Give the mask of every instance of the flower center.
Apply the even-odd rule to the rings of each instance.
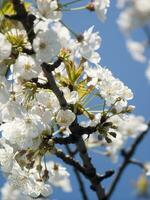
[[[41,42],[40,45],[40,49],[45,49],[46,48],[46,44],[43,42]]]
[[[31,69],[31,65],[28,63],[27,62],[24,66],[25,71],[29,71]]]

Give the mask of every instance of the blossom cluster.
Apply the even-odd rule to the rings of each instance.
[[[142,118],[128,115],[133,110],[134,106],[127,104],[133,97],[133,92],[122,81],[115,77],[109,69],[100,65],[100,56],[98,52],[101,45],[101,38],[98,32],[95,32],[93,26],[86,30],[81,34],[77,34],[70,30],[62,21],[63,9],[66,5],[60,4],[55,0],[37,0],[35,6],[26,7],[29,13],[34,14],[35,18],[33,28],[35,36],[31,42],[28,33],[20,21],[10,19],[2,15],[2,25],[0,31],[0,127],[1,131],[0,146],[0,161],[1,167],[8,181],[2,191],[3,198],[8,199],[7,194],[13,193],[16,199],[24,198],[22,199],[39,198],[48,198],[52,193],[54,187],[60,187],[66,192],[72,191],[69,179],[69,174],[66,168],[52,161],[52,155],[56,155],[57,147],[54,141],[55,136],[59,135],[62,139],[72,135],[71,127],[76,121],[80,123],[81,127],[95,127],[96,133],[93,131],[87,143],[87,147],[90,143],[90,138],[97,136],[96,143],[105,145],[107,152],[114,156],[129,136],[134,137],[141,132],[146,130],[147,126]],[[95,10],[99,18],[103,21],[106,17],[107,9],[110,3],[108,0],[100,1],[96,0],[84,7],[89,10]],[[59,97],[57,91],[64,97],[67,105],[62,105]],[[92,102],[91,97],[99,103],[96,107]],[[59,66],[53,67],[59,60]],[[54,85],[55,89],[53,88],[52,81]],[[51,161],[46,158],[49,157]]]
[[[130,114],[130,115],[122,117],[118,116],[112,116],[108,121],[109,123],[113,123],[116,129],[115,130],[116,136],[115,140],[113,137],[114,133],[114,130],[113,129],[109,130],[112,131],[111,134],[111,138],[112,142],[111,143],[107,143],[104,139],[100,138],[97,132],[96,132],[89,137],[86,142],[87,147],[91,148],[100,147],[102,148],[96,151],[99,152],[99,153],[107,156],[111,158],[113,162],[117,162],[118,160],[119,154],[121,150],[127,143],[128,139],[134,139],[142,132],[147,130],[148,126],[145,122],[144,118],[141,116],[136,116],[132,114]],[[99,117],[98,115],[97,113],[97,117]],[[92,120],[91,122],[88,123],[92,123]],[[149,171],[149,170],[150,169],[146,170]]]
[[[126,45],[132,57],[137,61],[143,63],[147,63],[148,67],[146,71],[146,76],[149,80],[150,78],[150,69],[149,60],[147,56],[146,55],[146,51],[149,46],[149,37],[150,29],[149,25],[150,19],[150,1],[148,0],[118,0],[117,7],[122,10],[118,18],[117,22],[120,28],[127,37]],[[134,34],[133,32],[138,29],[142,29],[146,36],[146,39],[141,41],[137,41],[134,39],[132,39],[132,35],[134,38]]]

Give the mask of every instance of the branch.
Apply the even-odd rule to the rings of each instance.
[[[85,133],[89,134],[88,133],[86,129],[87,128],[81,127],[76,121],[72,123],[69,128],[72,133],[73,136],[78,138],[77,139],[76,145],[79,152],[85,168],[86,174],[82,172],[87,178],[91,183],[91,190],[92,188],[95,192],[96,190],[97,197],[99,200],[105,198],[105,192],[100,182],[100,176],[96,173],[96,169],[95,169],[87,152],[87,150],[84,142],[81,136],[82,135]],[[61,108],[66,109],[68,106],[67,102],[65,99],[63,94],[58,87],[53,76],[52,72],[49,72],[46,67],[42,65],[42,68],[45,75],[47,77],[50,89],[52,90],[57,97],[59,102],[61,106]],[[72,162],[69,162],[65,158],[63,153],[56,155],[59,157],[63,159],[64,159],[65,163],[66,161],[69,163],[67,164],[72,164]],[[92,132],[94,132],[93,130],[93,126],[92,128]],[[95,128],[94,126],[94,130],[96,130]],[[91,132],[91,127],[90,130]],[[80,170],[81,172],[81,169]]]
[[[73,169],[76,176],[77,180],[79,184],[80,190],[83,200],[88,200],[89,199],[86,193],[86,192],[82,178],[80,174],[76,168],[74,166]],[[73,153],[70,148],[69,145],[66,145],[66,148],[70,156],[72,156]]]
[[[84,185],[82,178],[80,174],[76,168],[74,168],[74,172],[78,181],[79,185],[83,200],[88,200],[89,199],[86,193]]]
[[[61,144],[65,145],[70,144],[75,144],[77,141],[77,137],[75,137],[72,135],[69,136],[64,138],[60,137],[54,137],[53,140],[55,144],[58,144],[63,145]]]
[[[76,144],[79,152],[80,154],[80,156],[87,171],[89,171],[89,175],[88,178],[91,183],[91,190],[92,188],[95,192],[96,190],[97,198],[100,200],[105,198],[105,193],[104,189],[101,184],[100,181],[99,177],[96,172],[96,170],[91,161],[91,159],[88,154],[87,151],[85,144],[82,137],[81,137],[78,143]]]
[[[57,157],[62,159],[66,164],[68,164],[72,166],[82,173],[82,174],[86,175],[85,168],[81,166],[79,162],[74,160],[71,156],[67,155],[65,155],[60,149],[56,149],[55,147],[54,153]]]
[[[59,57],[58,57],[58,59],[52,64],[43,63],[42,66],[44,68],[48,71],[46,72],[52,72],[53,71],[60,66],[63,60],[63,58]]]
[[[98,200],[106,198],[105,197],[105,192],[100,182],[101,182],[101,177],[100,175],[96,173],[96,170],[91,161],[91,159],[88,154],[87,151],[85,144],[82,137],[83,134],[88,134],[87,128],[81,127],[77,122],[77,118],[70,126],[69,128],[72,133],[72,134],[77,140],[76,145],[79,152],[84,165],[84,173],[82,170],[79,166],[80,165],[75,166],[72,158],[67,156],[62,152],[57,152],[56,156],[57,155],[60,158],[66,163],[76,167],[76,168],[79,167],[78,171],[82,172],[91,183],[91,189],[92,189],[96,192]],[[49,87],[54,93],[57,97],[59,102],[62,109],[66,109],[68,106],[66,99],[64,98],[63,91],[62,93],[57,85],[53,75],[51,71],[49,71],[45,65],[42,65],[42,68],[45,75],[48,81]],[[90,131],[94,132],[93,129],[93,127],[90,127]],[[94,127],[95,132],[96,131],[96,127]],[[68,159],[69,157],[69,161]]]
[[[124,171],[130,162],[132,157],[134,154],[138,146],[142,141],[147,134],[148,134],[150,127],[150,123],[148,123],[148,129],[140,134],[135,140],[133,144],[131,146],[129,150],[125,152],[125,151],[122,152],[124,157],[124,160],[118,171],[118,173],[117,173],[115,178],[114,179],[108,192],[107,197],[106,199],[110,199],[110,198],[114,191],[118,183],[121,178]]]
[[[78,142],[81,136],[85,134],[89,135],[96,131],[96,127],[90,127],[92,126],[87,127],[83,127],[78,124],[75,127],[74,122],[69,128],[71,129],[69,130],[73,133],[74,132],[77,134],[72,134],[67,137],[63,138],[64,137],[56,137],[52,138],[55,143],[56,144],[65,145],[70,144],[74,144]],[[51,139],[51,135],[50,138],[48,139]]]
[[[20,0],[12,0],[13,6],[16,13],[16,15],[10,16],[5,16],[10,18],[8,19],[15,19],[21,22],[25,29],[27,33],[28,37],[29,40],[32,45],[33,41],[34,37],[35,39],[35,34],[33,29],[34,25],[34,21],[36,18],[33,14],[29,14],[26,10],[24,3]]]
[[[48,81],[49,89],[51,89],[54,93],[58,99],[59,102],[61,107],[63,108],[67,108],[68,107],[66,99],[64,97],[63,93],[57,86],[54,78],[52,72],[49,72],[49,71],[45,65],[42,65],[42,68],[45,75]]]
[[[137,166],[143,169],[144,169],[144,164],[141,162],[137,160],[133,159],[128,161],[130,162],[129,163]]]

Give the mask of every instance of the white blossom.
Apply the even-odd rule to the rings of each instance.
[[[62,88],[62,90],[64,94],[64,96],[68,104],[73,104],[77,103],[78,99],[79,101],[79,96],[77,91],[69,91],[71,90],[67,87],[63,87],[65,88]]]
[[[139,16],[142,20],[148,20],[150,17],[150,5],[148,0],[138,0],[134,1],[135,10],[138,12]]]
[[[60,20],[62,16],[61,10],[60,12],[58,9],[58,4],[57,0],[36,0],[37,6],[38,9],[40,13],[43,17],[48,18],[52,20]]]
[[[61,45],[61,47],[66,49],[70,49],[71,44],[72,40],[71,35],[68,29],[59,22],[56,23],[55,22],[52,28],[53,28],[53,29],[57,34],[59,38]]]
[[[0,109],[1,111],[1,107],[8,101],[10,96],[9,91],[9,87],[10,87],[8,82],[7,81],[5,77],[0,75]]]
[[[40,196],[41,194],[43,197],[47,197],[52,194],[52,188],[50,184],[47,184],[42,181],[38,181],[36,178],[36,176],[35,171],[33,175],[32,172],[31,172],[27,170],[22,170],[18,164],[16,162],[16,166],[15,164],[14,167],[11,173],[8,177],[8,179],[10,183],[14,188],[15,189],[19,189],[23,194],[28,195],[34,198],[36,198]]]
[[[51,122],[53,118],[53,112],[50,110],[45,108],[41,105],[36,105],[32,107],[31,112],[33,114],[40,116],[42,122],[46,125],[47,125],[47,128],[51,128],[49,127],[51,124]]]
[[[99,81],[99,80],[103,80],[102,81],[106,79],[107,77],[111,77],[112,75],[111,71],[109,69],[101,67],[100,65],[96,65],[96,67],[92,68],[93,67],[89,67],[89,66],[87,63],[84,70],[86,75],[86,76],[91,78],[91,80],[88,84],[88,85],[92,85],[97,87],[97,85]]]
[[[29,41],[28,40],[27,32],[26,31],[20,23],[19,26],[14,28],[12,28],[8,31],[6,32],[6,36],[8,40],[12,45],[14,47],[18,47],[31,49],[31,45]]]
[[[30,184],[29,182],[28,189],[28,195],[29,195],[33,198],[38,198],[41,194],[41,196],[47,198],[45,197],[49,197],[52,193],[53,192],[52,188],[50,184],[46,184],[42,181],[38,181],[34,182],[33,181],[33,185],[32,183]]]
[[[33,47],[36,53],[36,57],[37,61],[41,63],[44,62],[49,62],[58,55],[59,52],[61,47],[60,44],[59,37],[58,39],[57,33],[50,28],[50,29],[44,32],[40,31],[37,35],[33,42]]]
[[[60,105],[58,100],[55,94],[51,92],[49,92],[45,90],[40,90],[36,95],[36,96],[38,103],[39,104],[43,106],[47,109],[53,112],[53,113],[57,112],[60,108]]]
[[[93,2],[94,8],[98,18],[102,21],[105,21],[108,7],[110,6],[110,0],[94,0]]]
[[[1,189],[1,196],[2,200],[21,200],[19,199],[26,200],[31,200],[29,196],[27,196],[20,192],[22,191],[19,190],[14,188],[13,185],[12,185],[7,182],[6,182],[2,188]]]
[[[6,144],[4,140],[0,139],[0,164],[2,168],[3,171],[9,173],[12,169],[13,165],[13,161],[14,155],[13,148],[9,145],[7,143]]]
[[[7,140],[13,145],[15,145],[19,147],[19,149],[25,149],[32,146],[33,142],[32,139],[38,137],[41,132],[45,129],[45,126],[41,121],[40,117],[35,115],[25,115],[25,116],[18,118],[17,117],[12,121],[6,123],[1,126],[2,132],[3,137]]]
[[[62,164],[54,163],[53,161],[49,161],[47,164],[48,171],[49,169],[51,173],[50,176],[50,180],[49,178],[50,183],[56,187],[60,187],[63,191],[67,192],[71,192],[72,190],[72,189],[69,178],[69,174],[66,169],[66,168],[61,165]]]
[[[148,0],[135,0],[137,1],[131,0],[131,2],[121,13],[118,20],[118,23],[121,29],[126,33],[131,31],[132,30],[141,26],[143,26],[149,23],[150,15],[150,5]]]
[[[103,145],[103,141],[102,138],[101,138],[99,133],[94,133],[92,134],[87,138],[86,134],[83,138],[85,139],[85,141],[87,148],[93,148]]]
[[[75,119],[76,116],[75,115],[71,110],[59,110],[59,112],[57,114],[56,119],[57,123],[61,126],[67,126],[71,125],[71,124]]]
[[[22,106],[18,103],[19,102],[14,101],[12,97],[10,97],[8,101],[0,107],[1,118],[3,122],[7,122],[12,120],[16,118],[14,117],[18,117],[22,114],[21,113],[23,110]]]
[[[94,26],[93,26],[88,29],[88,30],[84,32],[82,37],[84,38],[81,38],[81,41],[77,42],[75,46],[75,48],[77,56],[81,57],[81,56],[88,60],[89,61],[93,63],[97,64],[100,60],[101,59],[99,54],[95,51],[98,50],[101,44],[101,39],[98,33],[98,32],[93,33]]]
[[[136,60],[142,63],[146,61],[146,57],[144,55],[145,49],[145,45],[142,43],[131,40],[128,40],[127,43],[127,47],[132,57]]]
[[[121,133],[125,136],[134,138],[136,137],[142,132],[147,130],[148,126],[145,121],[144,117],[140,116],[136,116],[131,114],[132,115],[127,116],[124,120],[120,120],[118,125],[118,129],[120,133]]]
[[[0,34],[0,61],[5,59],[9,57],[11,53],[12,47],[11,43],[7,40],[6,36],[1,33]]]
[[[122,107],[128,106],[127,105],[127,100],[131,100],[133,98],[133,94],[131,90],[126,86],[120,80],[115,78],[111,76],[109,77],[106,78],[106,79],[99,82],[98,87],[99,87],[101,96],[105,99],[107,105],[111,105],[115,103],[116,102],[115,106],[119,105],[118,104]],[[117,100],[120,99],[119,101]],[[121,101],[122,100],[124,101]]]
[[[24,79],[29,80],[33,78],[35,78],[39,75],[38,74],[41,70],[40,66],[35,62],[34,58],[28,55],[24,54],[20,54],[18,57],[14,66],[14,72],[18,78],[19,77],[20,77]]]

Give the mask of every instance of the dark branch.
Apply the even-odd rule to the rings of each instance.
[[[53,138],[53,140],[55,144],[58,144],[63,145],[61,144],[65,145],[70,144],[75,144],[77,142],[78,138],[73,136],[74,135],[70,135],[70,136],[64,138],[60,137],[57,137]]]
[[[144,169],[144,164],[141,162],[137,160],[133,159],[128,161],[130,162],[129,163],[140,167],[140,168]]]
[[[105,198],[105,193],[104,189],[101,184],[100,181],[99,176],[96,172],[96,170],[91,161],[91,159],[88,154],[87,151],[85,144],[81,136],[80,139],[76,145],[78,149],[80,156],[87,171],[89,171],[89,175],[88,178],[91,183],[91,189],[92,189],[96,192],[97,196],[98,199],[100,200]]]
[[[77,168],[74,168],[74,172],[77,178],[79,185],[82,196],[83,200],[88,200],[89,199],[87,195],[84,187],[84,182],[83,184],[82,178],[79,172],[77,172],[79,171],[75,169]]]
[[[88,179],[91,183],[91,189],[92,189],[96,192],[98,200],[106,198],[105,197],[105,192],[100,182],[100,176],[96,173],[96,169],[95,169],[87,152],[87,150],[84,142],[81,136],[85,133],[88,134],[88,130],[85,131],[85,128],[80,126],[79,125],[76,121],[72,123],[69,128],[71,132],[74,137],[77,137],[77,140],[76,145],[79,152],[84,165],[84,172],[82,172]],[[48,81],[49,87],[54,93],[57,97],[59,102],[62,109],[66,109],[68,106],[66,99],[65,99],[63,94],[58,87],[56,83],[53,75],[47,68],[47,67],[42,65],[42,68],[45,75]],[[63,152],[62,152],[59,154],[56,155],[64,160],[63,161],[74,166],[72,162],[72,158],[71,160],[66,159],[64,156]],[[92,132],[94,132],[93,130],[93,126],[92,128]],[[94,130],[96,131],[96,129],[94,126]],[[81,168],[80,170],[78,169],[81,173]],[[90,130],[91,132],[91,127]]]
[[[32,44],[35,37],[35,34],[33,29],[34,25],[34,20],[37,18],[33,15],[28,13],[26,10],[24,3],[20,0],[12,0],[13,6],[16,13],[16,15],[11,16],[7,16],[10,20],[11,18],[19,21],[20,21],[24,27],[27,33],[28,37],[29,40],[31,44]]]
[[[96,131],[96,127],[83,127],[78,124],[75,126],[73,123],[70,127],[71,132],[73,133],[73,132],[77,134],[72,134],[67,137],[64,138],[60,137],[54,137],[53,140],[55,143],[56,144],[65,144],[63,145],[70,144],[74,144],[78,142],[81,136],[85,134],[89,135]]]
[[[55,149],[55,151],[54,152],[57,157],[62,159],[65,163],[70,165],[74,167],[83,174],[86,175],[85,168],[81,166],[79,162],[74,160],[71,156],[67,155],[64,154],[61,150]]]
[[[128,151],[124,151],[122,152],[123,154],[124,160],[117,173],[115,178],[114,179],[108,192],[107,197],[106,199],[110,199],[110,198],[114,191],[120,179],[121,178],[124,171],[130,162],[130,161],[132,158],[132,157],[134,154],[138,146],[142,141],[147,134],[148,134],[150,127],[150,123],[148,123],[148,129],[140,134],[135,140],[134,143],[133,143]]]
[[[113,170],[108,170],[110,171],[106,171],[105,174],[100,176],[100,181],[102,181],[106,179],[112,177],[110,176],[114,175],[115,171]]]
[[[73,167],[73,171],[74,171],[76,177],[79,184],[80,190],[82,197],[83,200],[88,200],[89,199],[86,193],[85,187],[82,179],[81,175],[75,167]],[[70,156],[74,155],[73,154],[73,153],[70,148],[69,145],[66,145],[66,148]]]
[[[52,64],[43,63],[42,66],[44,68],[48,71],[46,72],[52,72],[53,71],[60,66],[63,60],[61,57],[57,57],[59,58]]]
[[[52,72],[49,72],[49,71],[45,65],[43,66],[42,64],[42,68],[45,75],[48,81],[49,89],[51,89],[57,97],[60,104],[61,108],[66,109],[68,107],[66,99],[65,99],[62,91],[58,88],[54,78]]]

